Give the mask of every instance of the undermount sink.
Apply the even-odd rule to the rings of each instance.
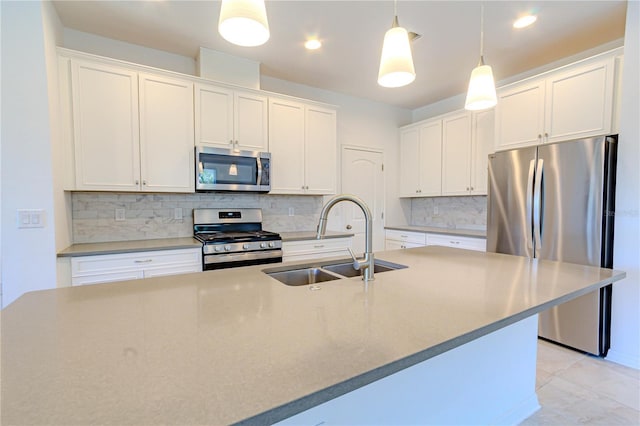
[[[263,270],[264,273],[289,286],[300,286],[335,280],[361,276],[363,271],[354,269],[353,262],[349,261],[341,260],[332,262],[314,262],[310,264],[287,267],[276,267]],[[407,266],[381,260],[375,259],[374,274],[384,272],[407,268]]]
[[[346,277],[352,277],[361,276],[363,272],[362,270],[356,270],[353,266],[353,262],[349,262],[347,263],[343,263],[327,265],[322,267],[324,269]],[[374,260],[374,274],[378,273],[407,268],[406,266],[378,260]]]
[[[307,268],[288,270],[277,272],[264,272],[272,277],[287,285],[294,286],[308,285],[311,284],[339,279],[340,277],[331,274],[317,267],[310,267]]]

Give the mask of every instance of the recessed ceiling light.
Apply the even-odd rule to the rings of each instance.
[[[526,15],[519,18],[514,22],[513,27],[518,29],[526,27],[532,24],[537,20],[537,16],[535,15]]]
[[[310,39],[305,42],[305,48],[309,50],[314,50],[318,49],[322,46],[321,42],[317,39]]]

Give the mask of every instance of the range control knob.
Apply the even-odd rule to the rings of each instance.
[[[263,242],[261,243],[260,244],[260,248],[266,248],[267,246],[268,245],[264,242]]]
[[[223,250],[223,247],[221,246],[215,246],[215,252],[219,252]]]
[[[225,245],[224,248],[225,251],[231,251],[231,246],[229,245]]]
[[[245,250],[250,248],[250,245],[246,243],[242,246],[244,250],[245,248]]]
[[[275,247],[275,243],[273,242],[269,242],[269,247],[271,248]]]

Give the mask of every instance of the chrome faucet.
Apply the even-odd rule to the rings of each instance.
[[[320,214],[316,238],[321,239],[325,235],[328,216],[329,212],[334,205],[342,201],[351,201],[360,207],[365,217],[366,230],[365,233],[365,251],[363,259],[357,259],[353,252],[349,249],[350,254],[354,261],[353,265],[355,270],[363,270],[363,280],[367,281],[374,280],[374,256],[372,248],[372,216],[370,210],[363,200],[356,196],[347,194],[342,194],[331,198],[324,206]]]

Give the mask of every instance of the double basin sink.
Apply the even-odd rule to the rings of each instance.
[[[349,260],[341,260],[330,262],[315,262],[308,264],[289,266],[276,267],[263,270],[264,273],[289,286],[300,286],[353,277],[362,276],[362,270],[356,270],[353,266],[353,262]],[[382,260],[374,259],[374,274],[401,269],[407,268],[407,266],[394,263]]]

